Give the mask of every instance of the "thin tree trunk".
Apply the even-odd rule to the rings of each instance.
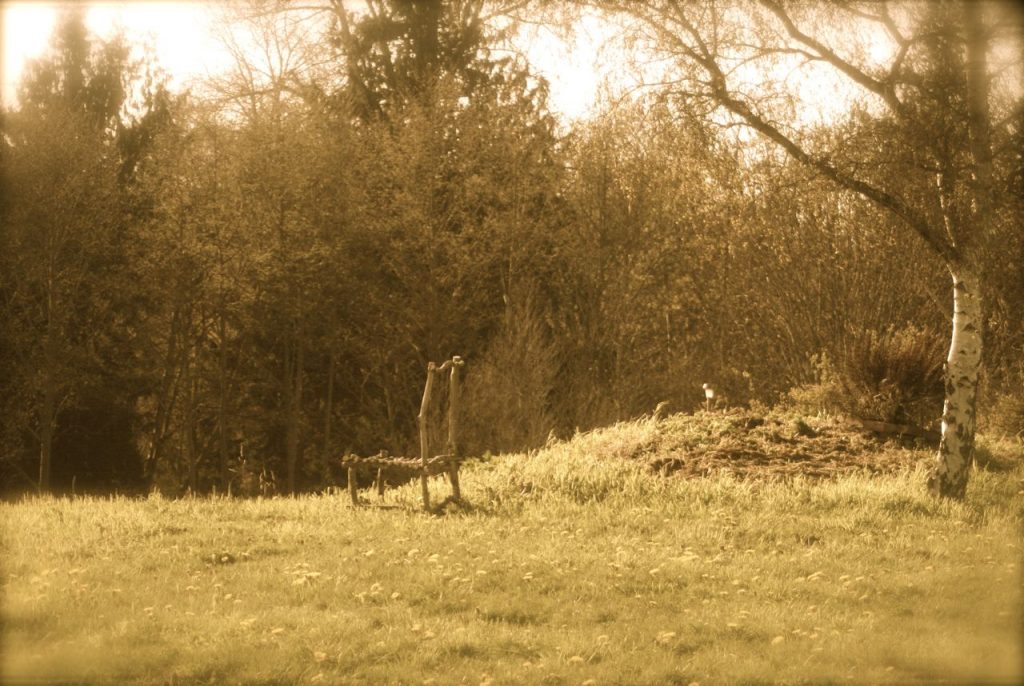
[[[39,488],[41,492],[49,492],[51,487],[52,450],[55,431],[57,404],[57,375],[56,371],[57,359],[56,343],[57,329],[55,314],[55,290],[52,252],[47,265],[47,290],[45,339],[43,343],[43,393],[42,404],[39,410],[40,430],[40,453]]]
[[[39,488],[41,492],[49,492],[51,488],[52,451],[56,419],[56,395],[55,380],[51,369],[47,369],[44,380],[43,401],[40,410],[40,457]]]
[[[188,478],[189,488],[192,494],[196,494],[198,490],[198,459],[196,441],[195,424],[196,380],[193,376],[190,380],[186,397],[185,420],[184,430],[186,461],[188,468]]]
[[[336,371],[337,360],[337,356],[333,349],[332,349],[329,355],[329,361],[324,421],[323,458],[326,465],[331,457],[330,452],[332,448],[332,422],[334,395],[334,379]]]
[[[962,269],[953,273],[954,295],[953,333],[945,371],[945,396],[940,447],[928,482],[929,490],[935,495],[960,499],[965,495],[975,443],[977,388],[982,349],[982,296],[979,277],[972,271]]]
[[[144,478],[147,488],[152,488],[158,466],[163,458],[165,445],[170,433],[174,408],[176,404],[182,363],[179,359],[178,344],[181,316],[180,309],[175,307],[171,320],[166,353],[160,381],[152,440],[144,465]]]
[[[303,351],[301,343],[296,343],[296,350],[290,361],[286,363],[288,370],[286,374],[287,392],[286,445],[287,485],[289,494],[294,494],[296,490],[296,476],[300,450],[300,431],[301,401],[303,386]]]
[[[284,353],[284,372],[282,388],[284,399],[285,443],[285,467],[286,489],[289,494],[294,493],[294,468],[291,451],[292,441],[292,425],[291,420],[293,415],[294,363],[291,346],[291,341],[286,339]]]
[[[218,446],[220,477],[222,491],[227,494],[230,482],[229,461],[229,448],[227,418],[227,397],[228,391],[227,382],[226,324],[222,302],[220,315],[218,321],[219,348],[218,353],[219,391],[218,422]]]

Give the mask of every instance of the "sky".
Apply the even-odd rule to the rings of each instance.
[[[593,12],[576,19],[570,35],[539,23],[524,23],[515,41],[517,49],[525,54],[535,72],[547,78],[550,85],[549,107],[567,124],[587,116],[595,106],[606,83],[617,92],[627,91],[641,79],[657,82],[661,77],[656,73],[638,74],[635,66],[625,66],[624,50],[616,40],[618,28]],[[231,69],[233,59],[218,38],[220,2],[137,0],[133,2],[80,2],[89,7],[85,20],[91,32],[108,39],[120,26],[131,42],[148,42],[161,67],[169,74],[172,88],[184,88],[193,80]],[[27,60],[41,55],[46,49],[62,3],[0,0],[3,22],[2,61],[2,103],[9,106],[14,100],[17,81]],[[846,112],[855,93],[835,72],[824,68],[795,70],[780,64],[771,76],[789,83],[800,104],[795,118],[806,123],[824,123]],[[888,41],[871,39],[866,44],[873,60],[886,62],[893,47]],[[756,81],[766,75],[751,65],[751,77]],[[657,60],[652,60],[644,69],[658,69]],[[849,31],[853,28],[845,26],[834,30]]]
[[[194,79],[223,71],[231,66],[231,58],[218,39],[214,2],[88,2],[87,27],[97,35],[107,39],[120,26],[132,42],[148,42],[162,67],[169,75],[172,87],[182,88]],[[600,48],[608,36],[608,27],[591,17],[578,22],[571,44],[551,30],[536,26],[524,28],[522,48],[536,71],[547,78],[551,86],[550,107],[568,121],[585,116],[594,103],[607,67]],[[27,60],[38,57],[45,52],[62,3],[38,2],[3,2],[2,102],[5,106],[14,103],[17,82]]]
[[[215,42],[208,6],[201,3],[135,2],[113,3],[92,3],[86,15],[87,27],[100,37],[109,38],[120,25],[133,41],[150,41],[159,60],[176,85],[182,85],[189,79],[203,74],[207,68],[218,69],[228,66],[227,55]],[[3,100],[5,104],[13,102],[16,84],[27,59],[39,57],[46,49],[62,3],[32,2],[4,2],[3,7]]]

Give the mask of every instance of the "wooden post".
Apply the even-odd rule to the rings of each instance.
[[[448,450],[451,460],[449,467],[449,475],[451,483],[453,500],[461,503],[461,493],[458,470],[459,466],[457,461],[459,456],[458,443],[458,424],[460,368],[464,363],[459,356],[453,356],[450,377],[450,385],[448,415]]]
[[[427,370],[427,377],[418,418],[420,442],[420,451],[422,471],[421,476],[422,497],[425,512],[430,510],[430,502],[428,484],[427,465],[429,458],[428,416],[433,383],[436,367],[435,363],[429,362]]]
[[[356,470],[354,466],[349,466],[347,471],[348,477],[348,488],[353,507],[358,506],[358,500],[356,476]]]

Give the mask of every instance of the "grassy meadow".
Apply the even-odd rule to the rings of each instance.
[[[1020,444],[990,443],[983,450],[1005,468],[975,473],[965,503],[938,502],[925,494],[922,462],[932,451],[875,445],[905,467],[874,476],[857,471],[826,479],[672,475],[650,467],[664,462],[672,433],[707,436],[734,441],[709,419],[677,418],[623,423],[527,454],[495,457],[466,467],[461,482],[471,507],[432,517],[419,511],[418,483],[388,491],[384,505],[352,509],[345,493],[252,500],[211,499],[37,498],[2,506],[2,683],[406,683],[411,684],[1022,683],[1022,530],[1024,482]],[[440,479],[431,482],[435,498],[448,490]]]

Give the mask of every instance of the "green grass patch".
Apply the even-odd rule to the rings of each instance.
[[[1023,680],[1021,566],[1024,476],[1016,443],[987,447],[1015,466],[1005,471],[975,473],[965,503],[938,502],[925,494],[923,471],[913,468],[886,474],[844,473],[833,479],[741,479],[725,473],[702,478],[666,478],[650,465],[666,452],[666,436],[685,431],[672,420],[625,423],[526,455],[504,456],[466,468],[461,481],[473,508],[436,517],[418,512],[418,483],[387,493],[392,509],[350,508],[344,495],[265,499],[37,499],[3,506],[2,683],[61,681],[99,683],[585,683],[1012,683]]]

